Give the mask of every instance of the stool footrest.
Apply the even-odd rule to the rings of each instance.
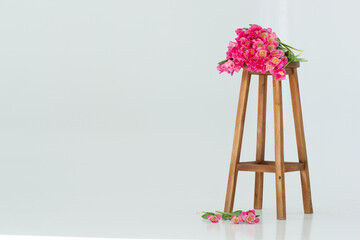
[[[253,161],[249,161],[247,162],[241,162],[237,164],[237,171],[242,171],[263,172],[271,172],[275,173],[275,162],[273,161],[267,161],[259,162]],[[305,169],[305,165],[304,163],[296,162],[284,162],[284,172],[300,171]]]

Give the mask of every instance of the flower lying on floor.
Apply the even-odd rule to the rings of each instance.
[[[209,219],[212,223],[216,223],[221,219],[221,215],[220,214],[214,215],[210,215],[210,214],[206,216],[208,220]]]
[[[231,217],[231,221],[235,224],[239,224],[244,221],[242,219],[240,216],[232,215]]]
[[[250,224],[258,223],[259,221],[258,215],[256,215],[254,210],[250,210],[246,212],[242,212],[240,215],[240,218],[244,221],[248,222]]]
[[[217,211],[213,212],[201,212],[203,213],[202,218],[204,219],[208,219],[213,223],[218,223],[220,219],[225,220],[230,220],[235,224],[239,224],[243,222],[246,222],[250,224],[254,224],[259,222],[259,218],[257,218],[261,215],[256,215],[255,210],[249,210],[245,212],[242,211],[242,210],[238,210],[231,213]]]
[[[237,72],[244,67],[251,72],[259,72],[264,74],[269,71],[275,78],[275,80],[282,80],[286,78],[286,74],[285,67],[292,62],[303,62],[307,60],[301,58],[297,58],[301,55],[302,51],[292,47],[280,41],[275,32],[272,32],[272,28],[262,28],[261,26],[251,23],[249,28],[241,28],[236,30],[237,37],[234,42],[230,41],[226,55],[226,60],[219,62],[217,68],[220,73],[225,72],[233,75],[234,71]],[[301,52],[297,55],[294,54],[293,50]]]

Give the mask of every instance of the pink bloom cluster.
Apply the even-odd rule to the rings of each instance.
[[[254,24],[248,30],[240,29],[236,30],[237,37],[235,42],[230,41],[226,55],[227,61],[217,67],[220,73],[226,72],[232,75],[234,72],[238,72],[241,68],[246,67],[248,71],[255,72],[259,72],[264,74],[268,71],[273,74],[276,80],[282,80],[286,78],[286,73],[283,67],[287,64],[288,60],[284,55],[284,51],[277,49],[279,43],[276,35],[271,28],[265,29],[258,25]]]
[[[246,222],[250,224],[254,224],[259,222],[259,218],[256,217],[255,212],[254,210],[250,210],[246,212],[240,212],[242,213],[238,216],[236,215],[232,215],[231,220],[234,224],[240,224],[242,222]]]

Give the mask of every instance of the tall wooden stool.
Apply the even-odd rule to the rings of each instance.
[[[238,171],[251,171],[255,172],[255,182],[254,209],[262,209],[263,193],[263,178],[264,172],[275,172],[277,211],[277,219],[286,219],[285,188],[285,172],[300,171],[302,190],[304,213],[313,213],[311,195],[309,173],[305,141],[304,131],[297,73],[297,68],[301,65],[298,63],[290,63],[286,68],[286,73],[289,77],[291,95],[296,136],[299,162],[284,162],[283,118],[282,93],[281,81],[273,80],[274,123],[275,139],[275,161],[264,161],[265,141],[266,106],[267,88],[267,77],[270,73],[265,74],[249,72],[244,67],[242,76],[238,106],[233,145],[225,204],[224,212],[232,212],[233,208],[237,179]],[[259,75],[258,110],[257,132],[256,161],[244,162],[240,162],[240,156],[247,103],[251,75]]]

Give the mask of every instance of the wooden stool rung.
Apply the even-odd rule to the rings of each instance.
[[[262,172],[270,172],[275,173],[275,162],[273,161],[264,161],[260,163],[255,161],[248,161],[246,162],[241,162],[237,164],[237,171],[241,171]],[[305,169],[305,165],[304,163],[294,162],[284,162],[284,172],[286,172],[301,171]]]

